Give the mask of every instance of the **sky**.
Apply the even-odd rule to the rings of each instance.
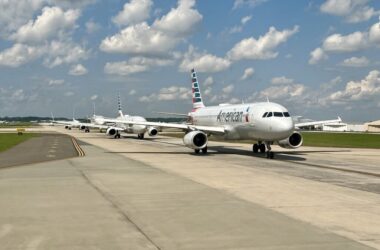
[[[48,116],[52,113],[56,116],[72,117],[73,110],[76,117],[91,116],[95,103],[97,115],[115,116],[117,111],[117,97],[119,93],[125,113],[155,118],[158,111],[185,113],[191,110],[191,89],[190,68],[196,68],[205,105],[217,105],[221,103],[246,103],[270,100],[281,104],[288,108],[291,114],[312,119],[330,119],[340,115],[345,122],[362,122],[380,119],[380,0],[368,0],[225,0],[221,1],[209,0],[103,0],[0,0],[0,116]]]

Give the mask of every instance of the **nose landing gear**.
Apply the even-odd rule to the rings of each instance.
[[[274,152],[271,151],[271,142],[266,142],[266,146],[268,150],[267,153],[267,158],[269,159],[273,159],[274,157]]]

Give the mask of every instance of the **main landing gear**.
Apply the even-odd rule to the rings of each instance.
[[[196,149],[194,150],[195,154],[199,154],[202,150],[202,154],[207,154],[207,149],[208,151],[207,147],[206,145],[206,147],[200,150],[201,149]]]
[[[144,133],[141,133],[137,135],[138,139],[144,139]]]
[[[274,157],[274,152],[271,151],[271,142],[265,142],[265,144],[261,142],[258,142],[258,144],[253,144],[253,145],[252,149],[254,153],[258,153],[260,150],[260,153],[265,153],[266,151],[266,157],[269,159],[273,159]]]
[[[84,132],[87,133],[91,132],[90,131],[90,129],[89,128],[85,128]]]
[[[118,132],[117,132],[114,137],[116,139],[120,139],[121,137],[120,133]]]

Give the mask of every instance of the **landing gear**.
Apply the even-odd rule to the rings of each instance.
[[[267,158],[269,159],[273,159],[274,157],[274,152],[271,151],[271,144],[270,142],[266,142],[266,146],[268,150],[267,153]]]
[[[120,133],[116,133],[114,137],[116,139],[120,139],[121,137]]]
[[[144,133],[141,133],[137,135],[138,137],[138,139],[144,139]]]
[[[89,133],[90,131],[90,129],[89,128],[85,128],[85,133]]]
[[[198,153],[202,152],[202,154],[207,154],[208,150],[207,146],[201,149],[194,149],[195,154],[200,154]]]
[[[265,153],[266,149],[266,148],[265,144],[264,144],[260,142],[258,143],[260,144],[253,144],[253,148],[252,149],[254,153],[258,153],[260,150],[260,153]]]

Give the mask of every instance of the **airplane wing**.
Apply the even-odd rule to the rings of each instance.
[[[129,125],[142,125],[156,127],[168,128],[172,128],[181,129],[187,131],[199,130],[204,132],[207,133],[224,134],[225,132],[225,128],[220,126],[202,126],[187,124],[182,124],[168,123],[162,122],[132,121],[126,121],[110,119],[104,119],[105,122],[110,122],[121,123]]]
[[[342,122],[342,120],[339,116],[338,119],[332,120],[318,121],[308,122],[300,123],[296,123],[295,126],[296,128],[300,128],[310,126],[320,125],[334,123],[338,123]]]

